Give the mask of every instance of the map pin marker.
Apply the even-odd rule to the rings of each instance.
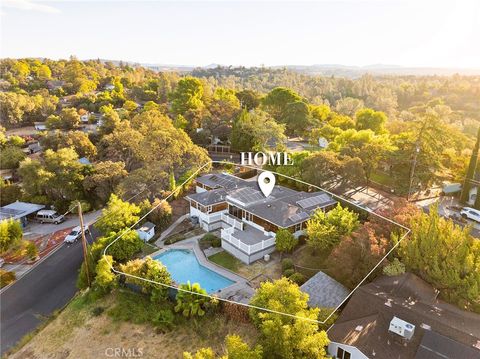
[[[265,197],[268,197],[271,193],[274,187],[276,179],[273,173],[268,171],[263,171],[258,177],[258,183],[261,190]]]

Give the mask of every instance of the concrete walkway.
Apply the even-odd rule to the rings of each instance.
[[[159,238],[155,243],[155,245],[159,246],[163,244],[164,239],[183,221],[188,218],[189,214],[185,214],[180,217],[165,230],[162,232]]]

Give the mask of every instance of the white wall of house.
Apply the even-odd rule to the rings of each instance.
[[[272,246],[263,250],[250,255],[247,254],[239,249],[228,242],[222,239],[222,248],[243,262],[243,263],[248,264],[252,263],[257,260],[261,259],[264,255],[272,253],[275,249],[275,246]]]
[[[137,230],[137,232],[140,238],[141,239],[145,242],[149,241],[154,236],[155,232],[155,226],[148,231]]]
[[[469,194],[469,198],[467,202],[469,205],[473,206],[475,202],[478,189],[477,187],[474,187],[470,189]]]
[[[335,342],[331,342],[328,346],[328,352],[333,358],[337,358],[338,348],[340,348],[349,353],[350,353],[350,359],[370,359],[355,347],[348,345],[340,343]],[[339,358],[342,359],[344,358]]]

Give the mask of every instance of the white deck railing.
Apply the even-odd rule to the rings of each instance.
[[[259,243],[252,245],[248,245],[242,242],[238,239],[234,237],[233,232],[234,234],[234,227],[230,227],[226,229],[221,229],[221,238],[229,243],[235,247],[241,250],[249,255],[255,253],[275,244],[275,238],[271,238],[264,240]]]

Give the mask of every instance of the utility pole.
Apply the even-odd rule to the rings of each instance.
[[[89,272],[88,262],[88,258],[87,243],[85,235],[82,208],[80,201],[78,201],[78,211],[80,223],[82,242],[82,243],[84,258],[85,270],[87,279],[88,287],[91,287]]]

